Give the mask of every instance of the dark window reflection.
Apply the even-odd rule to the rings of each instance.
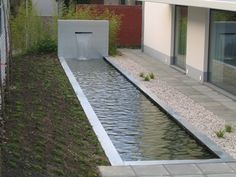
[[[218,86],[236,95],[236,13],[227,11],[211,10],[211,14],[210,35],[210,43],[209,66],[209,81]]]

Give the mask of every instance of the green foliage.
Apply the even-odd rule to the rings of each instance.
[[[58,16],[51,19],[44,19],[44,17],[40,17],[32,5],[29,5],[27,9],[25,5],[22,2],[17,11],[18,12],[16,16],[11,18],[11,23],[10,21],[12,36],[12,42],[14,53],[20,54],[31,53],[46,53],[55,52],[57,49],[57,22]],[[63,11],[64,13],[62,19],[70,19],[93,20],[109,20],[109,55],[117,55],[117,36],[120,26],[120,16],[115,14],[113,11],[106,10],[102,11],[97,10],[95,6],[86,6],[77,10],[72,8],[68,8],[65,6]]]
[[[224,11],[220,11],[216,10],[212,12],[212,17],[214,21],[235,21],[236,19],[236,14],[235,12],[227,11],[228,12]]]
[[[150,77],[151,76],[147,75],[144,77],[144,81],[150,81]]]
[[[116,55],[117,53],[117,36],[120,28],[121,22],[121,16],[115,14],[115,12],[107,9],[103,11],[98,11],[100,10],[96,9],[96,6],[84,6],[84,7],[77,9],[77,11],[71,8],[68,10],[66,14],[64,14],[62,18],[65,19],[72,19],[91,20],[109,20],[109,54],[112,55]]]
[[[149,75],[151,79],[154,79],[155,77],[154,73],[150,73]]]
[[[142,72],[138,75],[143,78],[144,78],[145,74]]]
[[[57,45],[55,40],[48,38],[50,39],[44,39],[38,42],[37,46],[36,47],[36,51],[39,53],[51,53],[57,51]]]
[[[226,131],[222,129],[220,130],[215,132],[215,134],[216,134],[218,138],[224,138],[225,132]]]
[[[11,18],[10,25],[11,25],[12,41],[13,48],[14,52],[18,54],[22,54],[32,52],[38,53],[39,52],[43,52],[43,53],[56,51],[57,46],[56,42],[57,36],[57,29],[56,24],[55,22],[56,18],[51,21],[47,21],[43,19],[43,17],[38,16],[37,12],[36,11],[33,6],[29,4],[27,8],[23,2],[19,7],[18,12],[16,16]],[[45,43],[48,42],[48,44]]]
[[[230,133],[234,130],[233,129],[231,125],[225,125],[225,132]]]

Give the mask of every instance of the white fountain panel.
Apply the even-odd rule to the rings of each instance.
[[[82,60],[92,59],[96,59],[100,58],[104,56],[108,56],[108,41],[109,31],[108,27],[109,25],[108,21],[104,20],[58,20],[58,56],[66,58],[74,58]]]

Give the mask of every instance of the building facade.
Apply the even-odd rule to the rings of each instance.
[[[144,0],[143,27],[143,51],[148,54],[184,72],[189,76],[201,82],[208,82],[236,96],[236,1],[230,0],[221,1],[219,0],[164,0]]]

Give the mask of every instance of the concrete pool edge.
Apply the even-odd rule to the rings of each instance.
[[[66,74],[79,101],[94,131],[105,153],[111,164],[112,165],[116,165],[116,166],[120,165],[124,165],[124,163],[116,149],[111,141],[109,137],[92,108],[86,97],[83,92],[79,84],[70,69],[64,57],[58,57],[61,64]]]
[[[174,110],[164,102],[157,97],[152,93],[143,85],[135,79],[133,77],[131,74],[121,67],[114,62],[108,57],[104,57],[104,59],[116,69],[133,84],[147,96],[158,105],[172,117],[178,123],[184,128],[201,143],[208,148],[220,158],[221,159],[195,160],[186,160],[189,162],[194,161],[201,161],[220,162],[218,161],[229,162],[236,161],[233,157],[232,157],[220,147],[212,140],[202,133],[197,130],[180,115]],[[136,162],[125,162],[126,165],[131,165],[136,164],[138,165],[146,163],[146,161],[141,161],[144,162],[144,163]],[[150,161],[146,164],[157,164],[153,162],[161,162],[159,161]],[[181,162],[183,160],[177,160],[177,162]],[[169,162],[168,160],[166,161],[161,161],[164,162]],[[169,160],[173,162],[175,161]]]

